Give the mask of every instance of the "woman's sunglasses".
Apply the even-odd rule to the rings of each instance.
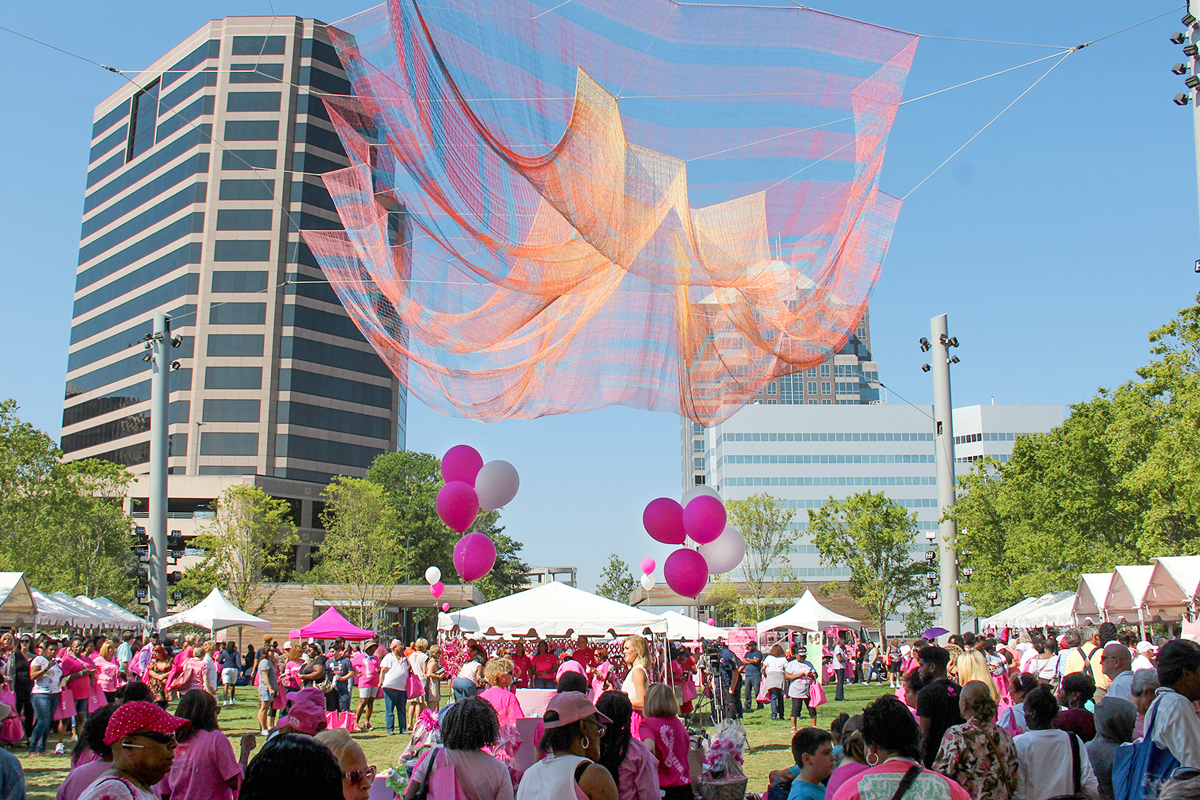
[[[352,784],[359,784],[363,782],[372,783],[377,775],[377,768],[374,766],[370,766],[363,770],[354,770],[350,772],[343,772],[343,779]]]
[[[172,742],[178,741],[174,733],[165,734],[157,732],[139,731],[128,735],[132,736],[136,736],[149,739],[163,745],[168,745]],[[145,745],[139,745],[126,743],[122,746],[128,749],[144,749]]]

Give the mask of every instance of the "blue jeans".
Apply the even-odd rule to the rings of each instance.
[[[406,714],[407,692],[403,690],[383,688],[385,703],[385,724],[388,735],[393,733],[393,722],[394,710],[398,716],[399,730],[400,734],[406,733]]]
[[[457,702],[466,698],[478,696],[478,687],[473,680],[465,678],[455,678],[451,685],[454,701]]]
[[[779,688],[773,688],[768,690],[771,712],[771,719],[785,719],[785,712],[783,690]]]
[[[556,689],[556,682],[552,679],[536,677],[534,679],[534,684],[533,688],[538,689]]]
[[[44,753],[47,735],[51,727],[55,710],[59,703],[60,693],[34,693],[31,697],[36,719],[29,740],[29,753]]]
[[[762,702],[757,701],[757,696],[759,692],[762,680],[761,675],[749,674],[744,674],[744,691],[745,695],[744,704],[746,711],[750,711],[753,707],[760,709],[764,706]]]
[[[846,680],[846,670],[844,667],[840,669],[834,670],[836,676],[837,682],[836,688],[835,701],[844,701],[844,687]]]

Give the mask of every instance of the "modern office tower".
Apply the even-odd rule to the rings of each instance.
[[[864,314],[855,332],[835,355],[819,366],[769,382],[748,402],[748,406],[762,405],[861,405],[881,402],[878,381],[878,366],[871,356],[869,311]],[[711,483],[706,472],[704,427],[681,417],[681,461],[684,493],[694,485]]]
[[[940,513],[937,498],[931,405],[882,404],[800,407],[752,403],[728,420],[695,436],[703,445],[694,455],[702,460],[708,482],[727,500],[742,500],[759,493],[772,495],[796,511],[792,525],[801,534],[787,564],[800,580],[838,580],[847,577],[844,570],[823,568],[808,533],[808,509],[818,509],[831,498],[840,500],[864,491],[881,492],[915,513],[921,535],[912,553],[917,560],[937,544],[929,536],[936,535]],[[999,456],[1011,451],[1016,434],[1048,431],[1063,422],[1063,407],[1054,405],[989,405],[954,409],[955,434],[964,438],[956,447],[957,461],[978,457],[977,451]],[[685,479],[695,474],[695,465],[687,464]]]
[[[148,471],[150,374],[141,344],[156,309],[168,312],[180,343],[173,353],[181,368],[171,373],[169,470],[172,476],[254,476],[322,484],[337,474],[362,475],[377,454],[405,446],[406,392],[353,325],[297,232],[301,229],[341,227],[320,174],[349,164],[317,93],[350,93],[350,86],[321,22],[293,17],[239,17],[209,22],[96,107],[85,197],[64,406],[62,446],[68,458],[99,457],[127,465],[137,474]],[[172,478],[170,497],[181,497],[181,484]]]

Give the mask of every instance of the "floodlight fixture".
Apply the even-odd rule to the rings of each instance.
[[[927,352],[931,349],[931,345],[926,337],[921,337],[919,340],[920,347],[922,352]]]
[[[1183,54],[1191,58],[1195,58],[1200,52],[1200,48],[1195,43],[1186,45],[1183,49]]]
[[[1195,27],[1197,22],[1197,18],[1189,12],[1182,17],[1181,21],[1183,25],[1190,28]]]
[[[1195,89],[1200,87],[1200,78],[1195,75],[1189,75],[1185,80],[1185,84],[1191,89]]]
[[[1191,101],[1191,97],[1189,93],[1177,93],[1173,99],[1174,103],[1180,106],[1185,106],[1189,105]]]
[[[1172,66],[1171,70],[1174,74],[1179,75],[1186,75],[1190,68],[1187,64],[1181,62],[1177,62]]]
[[[1187,35],[1181,32],[1175,32],[1170,36],[1170,41],[1175,44],[1182,45],[1187,41]]]
[[[956,356],[952,356],[948,361],[948,363],[955,364],[960,363],[960,359]]]
[[[923,364],[921,367],[922,371],[926,373],[930,371],[931,367],[929,364]]]

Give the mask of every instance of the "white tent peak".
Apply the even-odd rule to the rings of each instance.
[[[181,612],[161,618],[157,622],[157,627],[161,630],[177,624],[191,624],[213,631],[243,625],[270,631],[272,625],[269,621],[240,610],[227,600],[219,588],[215,587],[208,596],[198,604]]]
[[[804,594],[794,606],[781,614],[757,624],[757,631],[760,638],[766,631],[776,628],[795,628],[811,631],[817,631],[832,626],[859,627],[861,622],[836,613],[823,606],[813,594],[811,590],[806,590]]]
[[[7,627],[28,626],[34,624],[37,605],[23,572],[0,572],[0,624]]]
[[[668,610],[663,615],[667,625],[667,638],[672,640],[683,639],[691,641],[702,639],[711,641],[720,638],[727,638],[728,632],[720,628],[708,625],[706,622],[688,617],[676,611]]]
[[[641,634],[645,632],[664,633],[668,627],[664,619],[619,602],[595,595],[560,582],[552,582],[467,609],[438,615],[438,630],[459,630],[465,633],[481,635],[539,636],[593,636]]]

